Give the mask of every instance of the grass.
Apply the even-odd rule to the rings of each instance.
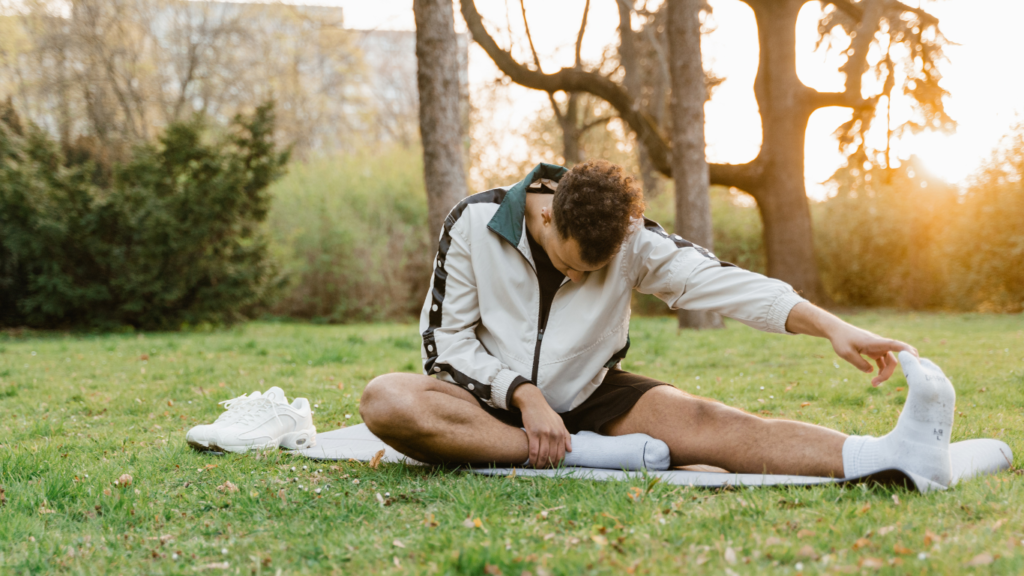
[[[969,482],[943,493],[921,495],[902,490],[830,487],[714,491],[647,483],[641,478],[625,483],[484,477],[431,469],[308,462],[282,453],[216,457],[192,452],[184,442],[185,429],[218,416],[217,401],[276,384],[317,404],[315,420],[321,431],[360,422],[356,403],[366,382],[380,372],[418,369],[417,329],[409,325],[327,326],[255,323],[215,332],[99,336],[8,332],[0,337],[0,479],[5,501],[0,507],[0,573],[239,574],[581,574],[710,572],[807,574],[837,572],[928,573],[1024,573],[1024,478],[1012,472]],[[672,382],[678,387],[754,411],[832,426],[849,433],[881,434],[891,429],[906,395],[901,375],[873,390],[864,376],[834,357],[826,341],[761,334],[732,322],[726,331],[677,334],[671,318],[635,318],[627,368]],[[1015,469],[1024,453],[1024,324],[1019,316],[893,314],[853,315],[854,323],[912,343],[947,370],[959,392],[953,439],[1000,437],[1017,451]],[[133,476],[130,486],[114,485],[122,473]]]

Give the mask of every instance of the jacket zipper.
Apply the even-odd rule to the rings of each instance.
[[[538,308],[538,333],[536,341],[533,364],[531,382],[535,385],[539,387],[539,383],[537,382],[539,367],[539,356],[543,339],[544,331],[546,327],[546,321],[544,326],[540,326],[541,317],[540,317],[542,310],[539,301]],[[534,264],[530,262],[528,258],[519,251],[517,246],[513,244],[501,235],[501,238],[507,242],[523,257],[534,272],[537,280],[538,290],[538,294],[540,291],[540,283],[539,274]],[[555,296],[565,282],[555,290]],[[524,228],[523,233],[528,234],[529,232]],[[550,320],[550,308],[549,310],[548,320]],[[554,296],[552,296],[552,303],[553,305]]]
[[[535,348],[531,382],[535,385],[539,387],[538,379],[539,363],[540,353],[544,334],[547,322],[550,321],[551,309],[549,308],[548,318],[545,321],[543,327],[541,324],[542,302],[540,302],[538,312],[538,333]],[[558,291],[564,283],[563,281],[552,296],[551,303],[553,307],[553,301]],[[538,289],[540,292],[540,284],[539,275],[534,268],[538,283]]]

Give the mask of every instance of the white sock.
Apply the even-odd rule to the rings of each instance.
[[[907,352],[900,352],[899,360],[908,383],[907,399],[894,430],[883,437],[849,436],[843,446],[844,473],[846,477],[855,477],[897,467],[925,477],[946,487],[951,481],[951,465],[949,449],[955,402],[955,392],[953,386],[937,365],[927,359],[919,359]]]
[[[668,470],[670,463],[669,448],[665,442],[646,435],[638,433],[619,436],[605,436],[592,432],[584,431],[571,436],[572,451],[565,453],[563,464],[569,466],[623,470]],[[530,464],[528,459],[523,466]]]

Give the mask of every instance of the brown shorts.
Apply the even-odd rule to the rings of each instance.
[[[637,402],[644,393],[653,388],[669,384],[647,377],[611,368],[602,383],[587,400],[574,409],[560,414],[566,427],[570,434],[575,434],[581,431],[590,431],[600,433],[603,426],[612,420],[628,412]],[[515,427],[523,427],[522,415],[518,409],[503,410],[490,407],[478,398],[478,402],[484,410],[502,422]]]

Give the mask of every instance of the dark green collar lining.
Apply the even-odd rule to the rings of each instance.
[[[504,199],[487,226],[489,228],[504,238],[514,246],[518,247],[522,237],[527,189],[530,184],[542,178],[558,181],[569,170],[560,166],[544,163],[540,163],[522,180],[511,187],[506,194]]]

